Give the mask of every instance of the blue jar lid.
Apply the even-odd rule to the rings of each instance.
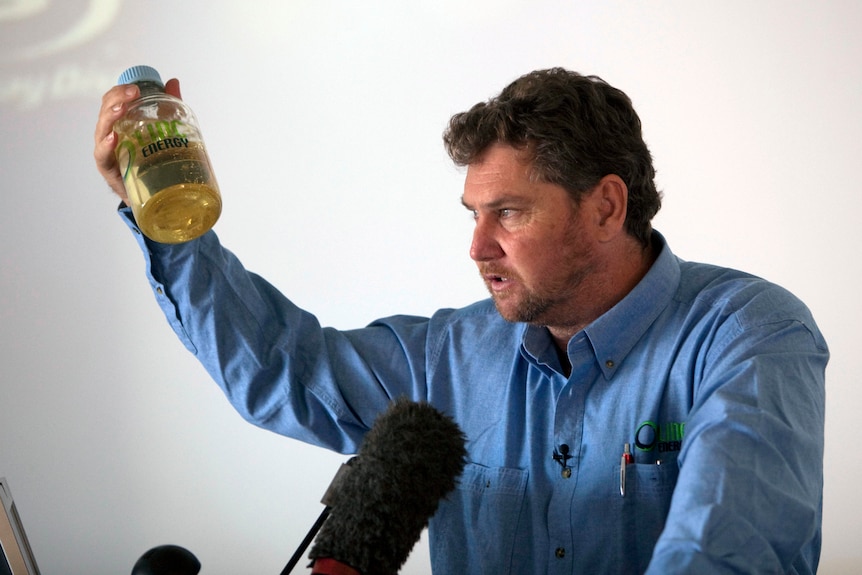
[[[140,65],[131,67],[124,71],[119,77],[118,84],[128,84],[147,81],[156,83],[160,86],[165,87],[157,70],[148,66]]]

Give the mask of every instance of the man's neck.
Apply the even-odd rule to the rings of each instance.
[[[609,310],[626,297],[645,276],[657,258],[654,246],[652,242],[647,246],[643,247],[639,245],[619,259],[624,264],[608,272],[608,278],[598,284],[594,290],[594,295],[583,300],[594,302],[589,306],[582,306],[576,320],[568,322],[564,325],[550,325],[546,326],[550,333],[561,356],[561,362],[568,373],[570,369],[567,353],[568,343],[572,337]]]

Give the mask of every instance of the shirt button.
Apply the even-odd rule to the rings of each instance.
[[[612,368],[615,366],[615,362],[614,361],[609,359],[610,360],[606,360],[606,365],[608,368]]]
[[[560,559],[564,558],[566,553],[565,549],[561,547],[558,547],[555,551],[555,556]]]
[[[163,291],[161,287],[157,287],[156,290],[156,291],[158,295],[162,295],[163,293]]]
[[[563,478],[567,479],[571,478],[572,472],[571,468],[567,467],[562,470],[561,474]]]

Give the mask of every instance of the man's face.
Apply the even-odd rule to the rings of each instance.
[[[507,320],[550,326],[565,325],[577,318],[579,296],[584,294],[579,289],[595,270],[594,243],[584,209],[577,208],[566,189],[554,184],[530,181],[528,164],[522,159],[522,153],[509,146],[495,143],[478,161],[468,167],[462,201],[475,217],[475,228],[470,251],[471,258],[475,261],[500,314]]]

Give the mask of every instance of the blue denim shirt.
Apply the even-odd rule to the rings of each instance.
[[[544,328],[506,322],[488,300],[457,310],[442,310],[430,317],[392,316],[351,332],[321,327],[313,315],[296,307],[269,283],[247,271],[212,232],[188,244],[165,246],[138,239],[148,260],[148,275],[167,319],[187,348],[196,355],[244,419],[266,429],[346,454],[356,452],[367,430],[393,397],[426,400],[456,420],[468,437],[469,462],[455,491],[442,502],[428,529],[434,573],[502,575],[628,573],[815,573],[820,550],[826,344],[805,305],[784,289],[742,272],[678,260],[658,233],[653,236],[660,254],[648,274],[622,301],[571,339],[567,352],[573,370],[566,376],[551,338]],[[633,462],[621,466],[624,444],[630,444]],[[121,211],[134,230],[128,209]]]

